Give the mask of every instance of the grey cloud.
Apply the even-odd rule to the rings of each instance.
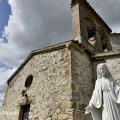
[[[106,0],[108,1],[102,0],[88,0],[93,7],[103,19],[113,30],[115,32],[120,32],[120,11],[119,13],[120,9],[120,0]],[[119,30],[117,30],[115,29],[117,25],[118,27],[119,25]]]
[[[20,30],[15,28],[14,29],[10,29],[14,27],[14,24],[10,25],[12,21],[10,21],[7,28],[8,30],[12,30],[15,33],[13,37],[11,34],[12,34],[11,31],[8,35],[11,40],[19,47],[19,49],[26,51],[24,52],[34,49],[39,48],[55,43],[62,42],[60,41],[71,39],[71,30],[72,32],[71,25],[70,4],[70,0],[68,1],[62,0],[60,1],[52,0],[52,2],[48,0],[18,0],[14,3],[17,5],[18,12],[17,10],[17,15],[19,15],[19,17],[24,27],[24,31],[22,32],[18,31]],[[14,11],[16,10],[13,6],[12,9]],[[15,15],[13,11],[13,16]]]

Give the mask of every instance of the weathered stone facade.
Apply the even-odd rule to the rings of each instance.
[[[57,50],[49,53],[34,55],[28,62],[10,82],[8,88],[4,102],[4,110],[7,111],[16,111],[19,113],[13,118],[8,118],[5,120],[18,120],[19,116],[20,106],[23,104],[27,104],[24,97],[21,96],[21,91],[26,88],[25,87],[25,81],[28,75],[31,74],[33,75],[33,82],[30,88],[29,87],[27,92],[28,96],[28,103],[30,103],[30,116],[31,116],[30,120],[54,120],[58,119],[61,120],[67,118],[72,117],[70,111],[68,111],[71,107],[72,109],[72,104],[70,100],[72,99],[71,78],[71,60],[70,53],[68,49],[64,48],[64,49]]]
[[[116,51],[114,52],[104,53],[98,54],[94,56],[93,55],[93,59],[96,61],[93,62],[94,68],[94,78],[97,78],[95,77],[96,75],[96,71],[95,73],[96,69],[97,64],[98,64],[102,62],[106,63],[108,67],[110,73],[113,78],[120,84],[120,73],[119,75],[120,71],[120,51]]]
[[[111,35],[111,43],[112,45],[113,51],[120,51],[120,33],[114,33],[112,34]]]
[[[76,120],[82,118],[89,120],[88,116],[84,117],[84,110],[90,98],[93,86],[92,81],[92,77],[91,72],[92,74],[91,63],[88,54],[85,52],[80,53],[79,48],[73,41],[63,44],[65,45],[60,45],[56,50],[54,45],[52,48],[47,48],[46,50],[40,51],[32,56],[26,64],[18,69],[17,74],[13,75],[9,80],[8,85],[9,83],[8,87],[4,101],[4,111],[8,111],[12,112],[13,111],[17,112],[17,115],[13,116],[3,116],[3,120],[18,120],[21,105],[28,104],[29,102],[30,106],[30,120]],[[28,101],[26,101],[25,97],[22,97],[21,92],[25,87],[25,81],[27,77],[30,74],[34,75],[33,76],[33,81],[32,85],[28,88],[27,89]],[[83,72],[83,70],[85,71],[87,72]],[[61,47],[64,46],[64,48]]]
[[[86,117],[85,112],[85,108],[88,104],[89,99],[90,99],[93,88],[93,84],[94,86],[92,79],[92,66],[89,56],[90,55],[85,52],[76,51],[73,47],[71,50],[71,56],[72,70],[71,74],[72,72],[72,91],[73,95],[72,93],[73,111],[74,109],[73,114],[73,119],[76,120],[90,120],[90,116],[88,114]]]

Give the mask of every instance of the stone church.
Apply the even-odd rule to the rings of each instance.
[[[2,120],[91,120],[91,115],[85,115],[85,108],[88,104],[93,90],[96,78],[96,67],[98,64],[103,62],[106,63],[112,76],[120,83],[120,45],[115,43],[117,42],[120,43],[120,34],[114,33],[114,35],[109,27],[88,3],[87,0],[71,0],[72,19],[73,39],[66,42],[51,46],[42,49],[38,49],[31,52],[27,59],[23,62],[13,75],[8,79],[7,84],[8,84],[4,100],[3,106],[3,110],[15,114],[11,114],[0,116]]]

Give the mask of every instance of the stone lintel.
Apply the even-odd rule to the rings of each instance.
[[[92,58],[97,60],[110,58],[117,57],[119,56],[120,58],[120,51],[113,51],[109,52],[99,53],[92,56]]]
[[[120,36],[120,33],[112,33],[111,36]]]

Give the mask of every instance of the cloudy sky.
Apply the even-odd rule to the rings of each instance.
[[[30,52],[31,50],[44,47],[50,45],[67,40],[72,39],[71,20],[71,15],[70,2],[71,0],[19,0],[0,0],[0,105],[2,102],[3,98],[5,89],[5,85],[6,81],[9,77],[17,68]],[[88,0],[90,3],[96,10],[101,16],[108,25],[112,28],[113,32],[120,32],[120,0],[107,0],[107,2],[104,0]]]

